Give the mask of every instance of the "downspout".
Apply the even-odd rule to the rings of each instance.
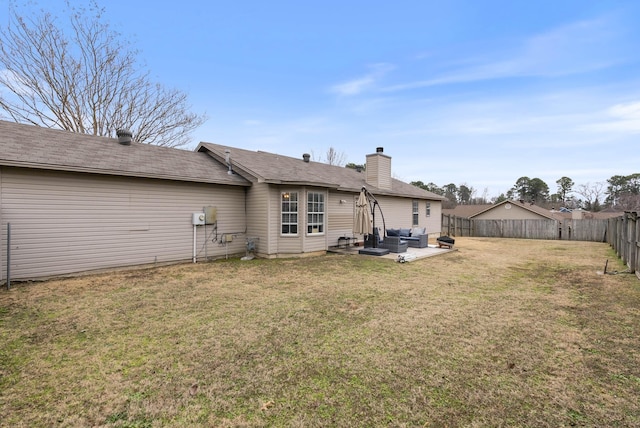
[[[196,263],[196,227],[197,227],[194,223],[193,228],[193,252],[192,259],[193,263]]]
[[[7,262],[6,260],[7,266],[7,290],[10,290],[11,284],[11,273],[10,269],[11,263],[11,223],[7,223]]]

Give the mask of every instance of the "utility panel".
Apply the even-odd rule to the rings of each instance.
[[[213,224],[217,222],[217,211],[216,207],[210,206],[206,207],[204,207],[205,219],[205,224]]]
[[[204,225],[205,223],[205,214],[203,213],[193,213],[192,216],[192,225]]]

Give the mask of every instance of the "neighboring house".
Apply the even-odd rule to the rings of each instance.
[[[539,219],[562,220],[563,217],[557,212],[553,212],[528,202],[506,200],[496,204],[472,205],[459,205],[452,209],[443,209],[443,214],[448,215],[453,215],[460,217],[482,220],[534,220]]]
[[[493,205],[461,205],[453,209],[443,210],[443,226],[447,233],[454,234],[459,233],[463,236],[500,237],[513,238],[578,240],[603,242],[606,236],[607,222],[609,218],[620,216],[624,213],[614,212],[592,213],[581,210],[565,210],[559,211],[546,209],[531,203],[520,201],[507,200]]]
[[[24,280],[101,269],[222,257],[245,252],[247,237],[255,242],[257,256],[274,257],[322,253],[337,244],[340,236],[351,236],[355,199],[363,185],[378,198],[387,227],[420,225],[436,236],[440,230],[442,197],[391,178],[391,158],[380,152],[367,156],[367,172],[261,152],[254,152],[206,143],[201,143],[195,152],[123,141],[0,121],[0,282],[7,281],[7,260],[9,256],[11,279]],[[206,226],[192,226],[192,213],[206,213]],[[8,225],[11,224],[10,255],[7,251]],[[382,227],[382,220],[377,212],[376,225]]]
[[[506,200],[496,204],[472,205],[459,205],[452,209],[442,209],[443,214],[473,219],[484,220],[522,220],[537,219],[542,220],[547,219],[560,221],[570,219],[578,220],[585,219],[606,219],[620,216],[624,212],[612,210],[605,210],[598,212],[590,212],[578,209],[571,211],[566,210],[562,211],[553,209],[549,210],[529,202]]]

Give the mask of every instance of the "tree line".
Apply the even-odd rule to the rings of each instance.
[[[475,188],[465,183],[458,185],[451,183],[441,187],[431,182],[426,184],[421,181],[413,181],[411,184],[442,196],[446,198],[443,204],[443,208],[452,208],[459,204],[493,204],[508,200],[521,200],[548,208],[555,208],[582,209],[590,211],[599,211],[606,208],[612,208],[628,211],[640,211],[640,172],[628,175],[615,175],[604,182],[577,184],[569,177],[564,176],[555,181],[556,191],[552,193],[548,184],[539,178],[520,177],[508,191],[497,196],[489,198],[487,188],[480,197]]]

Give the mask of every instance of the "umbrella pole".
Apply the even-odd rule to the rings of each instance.
[[[375,208],[377,204],[379,210],[380,208],[378,202],[374,195],[363,186],[362,188],[370,204],[371,211],[372,215],[373,227],[373,248],[378,248],[378,243],[379,235],[376,239],[375,230],[376,226],[375,219]],[[383,228],[385,227],[384,222],[384,216],[380,209],[383,219]],[[385,232],[383,229],[383,235]]]
[[[375,234],[376,227],[375,224],[375,206],[377,203],[377,201],[374,201],[373,204],[372,214],[373,224],[373,231],[372,229],[373,235],[373,248],[377,248],[378,247],[378,243],[379,237],[378,238]]]

